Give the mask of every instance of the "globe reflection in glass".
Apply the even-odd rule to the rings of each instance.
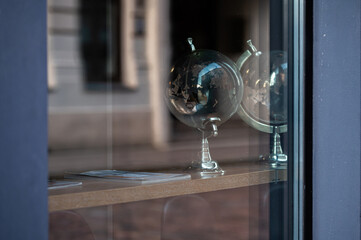
[[[282,125],[287,123],[287,57],[285,53],[281,51],[272,51],[270,54],[264,53],[258,56],[252,55],[243,65],[241,69],[241,74],[245,85],[242,106],[252,117],[258,121],[274,126]]]
[[[188,126],[199,129],[203,133],[202,150],[202,160],[198,163],[194,163],[194,168],[198,168],[204,173],[224,172],[218,166],[216,162],[211,159],[209,152],[207,139],[208,137],[217,135],[217,127],[229,119],[237,110],[241,101],[243,92],[243,83],[238,69],[234,62],[217,51],[209,50],[196,50],[189,37],[188,41],[192,49],[190,54],[178,60],[176,64],[172,67],[169,80],[166,85],[165,94],[165,98],[169,109],[176,118]]]
[[[288,74],[287,53],[283,51],[274,51],[263,53],[257,50],[250,40],[248,42],[249,49],[243,53],[236,63],[240,70],[244,86],[244,92],[242,101],[239,110],[239,114],[245,122],[258,130],[272,134],[272,138],[271,153],[266,158],[261,154],[261,158],[269,160],[273,166],[279,166],[287,163],[287,155],[283,153],[279,134],[287,131],[287,78]]]

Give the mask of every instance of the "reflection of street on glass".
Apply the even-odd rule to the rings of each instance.
[[[253,43],[262,54],[258,56],[268,62],[267,54],[275,50],[284,51],[288,46],[282,29],[273,37],[270,26],[283,28],[288,23],[271,24],[271,1],[261,2],[257,0],[232,1],[212,0],[111,0],[107,1],[91,0],[73,0],[61,1],[49,0],[48,5],[48,126],[49,178],[62,179],[65,172],[81,172],[105,169],[140,171],[187,169],[194,167],[199,160],[209,159],[212,164],[202,166],[210,169],[216,162],[220,167],[243,161],[259,161],[259,157],[269,155],[275,138],[268,132],[259,131],[248,124],[237,112],[243,104],[249,114],[263,122],[271,122],[277,125],[285,123],[287,113],[284,107],[286,103],[287,68],[279,55],[276,66],[264,65],[257,61],[245,62],[245,72],[236,65],[237,60],[248,48],[247,41],[251,39]],[[119,205],[74,210],[71,214],[57,215],[53,212],[50,217],[50,237],[65,225],[64,234],[75,232],[78,236],[90,229],[97,239],[268,239],[269,229],[268,186],[261,185],[239,189],[225,190],[195,195],[136,202]],[[280,135],[277,147],[287,153],[287,143],[285,133]],[[281,21],[287,21],[284,15]]]

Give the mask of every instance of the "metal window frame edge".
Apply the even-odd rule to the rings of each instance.
[[[304,170],[304,125],[304,103],[305,99],[304,68],[304,53],[305,39],[304,35],[305,23],[305,0],[295,0],[293,10],[293,42],[294,50],[293,61],[294,65],[293,78],[294,79],[293,90],[294,94],[293,109],[294,128],[292,129],[294,138],[293,145],[293,158],[294,162],[292,171],[293,171],[293,196],[293,239],[297,239],[302,240],[304,237],[304,216],[303,212],[304,204]]]

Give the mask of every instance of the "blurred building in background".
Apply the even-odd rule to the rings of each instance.
[[[218,50],[235,61],[243,53],[247,39],[252,39],[253,43],[264,51],[269,50],[269,1],[261,0],[254,1],[208,0],[193,1],[187,0],[108,0],[104,1],[90,0],[48,0],[48,32],[49,112],[49,167],[50,175],[61,175],[66,170],[79,170],[99,168],[125,168],[155,166],[164,164],[177,165],[174,156],[174,149],[168,149],[176,141],[184,143],[175,147],[182,154],[179,161],[185,164],[192,160],[186,153],[198,151],[199,136],[196,131],[184,126],[172,117],[164,105],[162,83],[166,80],[170,67],[180,56],[189,53],[186,37],[192,37],[197,48]],[[213,154],[219,159],[240,159],[244,157],[258,156],[261,149],[270,144],[268,135],[259,133],[245,125],[236,115],[220,131],[219,144],[215,144]],[[138,154],[144,149],[143,155],[135,155],[130,150],[136,148]],[[234,151],[228,151],[231,146]]]

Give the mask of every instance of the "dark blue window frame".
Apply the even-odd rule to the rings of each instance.
[[[312,166],[308,166],[307,172],[312,174],[312,232],[313,239],[360,239],[360,0],[341,1],[337,0],[313,0],[313,70],[312,122],[313,126],[312,133],[312,155],[313,159]]]
[[[22,0],[18,1],[0,1],[0,126],[0,239],[32,239],[43,240],[47,239],[48,220],[47,201],[47,80],[47,65],[46,0]]]

